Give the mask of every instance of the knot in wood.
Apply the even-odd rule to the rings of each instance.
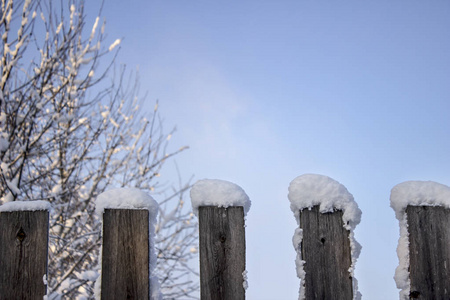
[[[26,235],[22,227],[21,227],[17,233],[16,236],[16,237],[21,243],[26,237]]]
[[[410,298],[419,298],[420,294],[420,292],[418,291],[411,291],[410,294]]]
[[[226,237],[223,233],[222,236],[221,234],[219,239],[221,243],[224,243],[226,241]]]

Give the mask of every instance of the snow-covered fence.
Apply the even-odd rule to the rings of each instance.
[[[194,212],[198,214],[199,222],[200,277],[201,295],[201,300],[212,300],[216,299],[231,300],[245,300],[245,290],[247,286],[245,264],[245,222],[244,217],[250,207],[250,202],[248,197],[240,187],[230,182],[219,180],[201,180],[195,184],[191,190],[191,199]]]
[[[301,282],[299,299],[358,299],[362,296],[358,291],[353,272],[361,247],[354,238],[353,230],[360,221],[361,213],[352,196],[343,185],[326,176],[307,174],[298,177],[291,182],[288,195],[292,209],[299,225],[294,234],[293,243],[297,253],[296,266]],[[400,237],[397,251],[400,263],[396,270],[395,279],[400,292],[400,299],[450,299],[450,187],[432,182],[405,182],[394,187],[391,192],[391,205],[400,224]],[[105,192],[96,199],[96,211],[103,219],[103,237],[101,275],[96,282],[96,297],[104,299],[128,298],[139,299],[161,299],[157,279],[151,276],[156,264],[153,238],[158,207],[157,203],[147,194],[135,189],[118,189]],[[245,299],[245,290],[248,286],[245,265],[245,216],[251,206],[248,197],[239,186],[222,180],[201,180],[194,185],[191,192],[193,211],[199,216],[201,299]],[[47,293],[48,220],[51,207],[46,201],[14,201],[0,206],[0,299],[42,299]]]
[[[355,264],[360,252],[361,247],[354,238],[353,230],[360,221],[361,217],[361,212],[352,196],[343,185],[326,176],[311,174],[307,174],[295,178],[290,184],[288,197],[291,203],[291,208],[300,227],[295,230],[293,244],[297,252],[296,266],[298,276],[301,280],[299,299],[359,299],[362,295],[358,292],[356,280],[353,273]]]
[[[156,265],[156,257],[154,251],[154,229],[158,207],[157,203],[145,193],[135,189],[118,189],[108,191],[97,197],[96,204],[96,213],[103,218],[103,234],[101,275],[96,282],[96,299],[148,299],[157,300],[161,298],[158,283],[151,275]],[[0,299],[18,299],[22,300],[35,299],[43,299],[47,294],[47,270],[50,204],[45,201],[7,202],[0,207]],[[53,299],[50,292],[48,299]]]
[[[49,203],[44,201],[22,202],[17,201],[4,204],[0,208],[0,299],[42,299],[46,292],[47,257],[48,251],[48,239]]]
[[[434,182],[410,181],[399,184],[391,190],[391,207],[395,210],[396,216],[400,224],[400,237],[397,250],[400,263],[396,270],[395,279],[400,292],[400,299],[450,299],[450,187]]]

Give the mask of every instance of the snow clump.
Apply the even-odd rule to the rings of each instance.
[[[51,205],[49,202],[41,200],[37,200],[35,201],[16,201],[8,202],[0,206],[0,212],[22,211],[37,211],[46,210],[50,211],[51,209]]]
[[[194,184],[190,192],[191,201],[194,214],[198,215],[198,208],[201,206],[214,206],[226,208],[230,206],[243,206],[245,216],[250,208],[251,202],[243,189],[235,184],[227,181],[215,179],[205,179],[199,181]]]
[[[290,207],[293,212],[299,226],[300,224],[300,210],[309,209],[315,206],[319,206],[320,213],[325,213],[332,212],[336,210],[343,210],[343,227],[350,231],[349,236],[351,251],[352,264],[349,270],[350,275],[353,279],[353,290],[354,299],[360,299],[362,295],[358,291],[357,281],[354,276],[354,269],[356,262],[361,250],[361,245],[354,239],[354,229],[361,219],[361,212],[353,197],[343,185],[327,176],[314,174],[305,174],[296,178],[290,183],[288,197],[290,203]],[[305,273],[303,266],[306,262],[302,260],[301,251],[301,244],[303,237],[303,232],[301,228],[297,228],[294,233],[293,240],[294,247],[297,253],[296,264],[297,275],[301,280],[299,299],[305,299],[305,291],[304,287]]]
[[[96,210],[97,215],[102,216],[105,209],[145,209],[149,210],[150,215],[149,215],[151,223],[156,223],[156,218],[158,211],[158,203],[150,196],[145,192],[135,188],[120,188],[116,189],[112,189],[104,192],[98,196],[95,202]]]

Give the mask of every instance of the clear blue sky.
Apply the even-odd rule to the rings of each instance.
[[[407,180],[430,180],[450,185],[450,2],[446,1],[260,1],[203,1],[192,0],[128,1],[106,0],[103,15],[106,19],[109,42],[124,37],[118,60],[132,67],[139,65],[143,90],[148,91],[149,109],[153,108],[154,102],[158,98],[167,129],[177,124],[178,131],[173,140],[174,148],[187,144],[192,148],[176,158],[184,178],[194,174],[196,180],[205,178],[229,180],[239,185],[247,192],[253,203],[247,219],[247,265],[250,286],[247,292],[247,300],[297,299],[299,283],[295,273],[295,254],[291,240],[296,224],[287,199],[288,184],[297,176],[307,173],[316,173],[329,176],[346,186],[363,211],[362,221],[356,230],[356,238],[364,247],[355,269],[363,299],[399,299],[393,276],[398,263],[396,248],[399,234],[398,223],[388,202],[392,186]],[[170,171],[161,175],[174,176]]]

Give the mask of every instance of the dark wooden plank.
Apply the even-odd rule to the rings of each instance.
[[[245,239],[244,216],[243,207],[233,207],[223,208],[206,206],[199,208],[199,230],[200,258],[200,274],[201,296],[201,300],[240,300],[245,299],[245,290],[243,286],[244,279],[242,274],[245,270]]]
[[[19,300],[37,299],[42,300],[47,291],[43,279],[47,272],[48,238],[48,226],[49,214],[47,210],[41,211],[23,211],[1,212],[0,215],[0,299]]]
[[[342,211],[338,211],[323,214],[319,212],[319,206],[315,206],[311,210],[305,209],[300,212],[300,226],[303,230],[303,240],[301,246],[302,258],[305,262],[304,268],[305,272],[305,291],[306,299],[353,299],[352,279],[348,271],[351,265],[351,252],[349,238],[349,231],[343,227],[342,215]]]
[[[101,299],[149,299],[150,290],[149,285],[149,211],[147,210],[106,209],[103,215],[103,235],[101,285]]]
[[[420,206],[408,206],[406,211],[408,224],[409,238],[410,264],[410,273],[411,289],[410,298],[415,299],[450,299],[450,209],[446,209],[442,207]]]

